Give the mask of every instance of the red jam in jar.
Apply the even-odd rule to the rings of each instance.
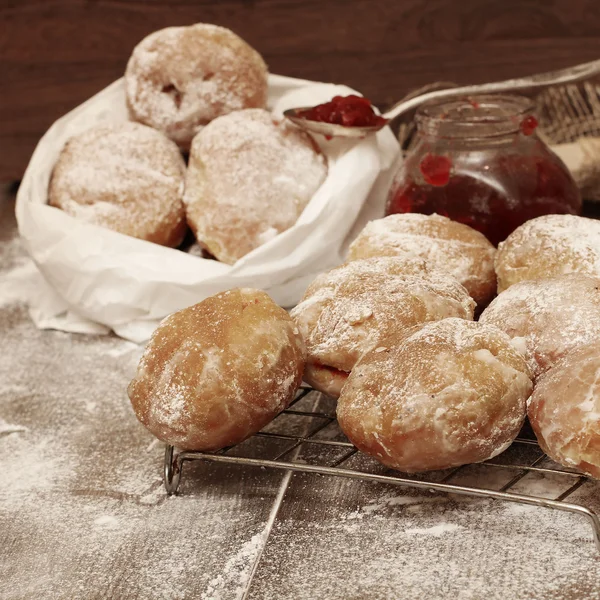
[[[388,121],[374,112],[371,102],[367,99],[356,95],[343,96],[335,96],[331,101],[299,112],[299,116],[303,117],[310,120],[353,127],[372,126],[384,126]]]
[[[557,213],[579,214],[581,207],[581,200],[577,186],[565,165],[536,135],[537,119],[531,114],[533,107],[528,99],[515,96],[482,96],[475,99],[459,99],[424,105],[417,114],[417,133],[408,154],[395,175],[388,199],[386,214],[412,212],[428,214],[437,213],[466,224],[482,232],[494,245],[504,240],[512,231],[527,220],[546,214]]]

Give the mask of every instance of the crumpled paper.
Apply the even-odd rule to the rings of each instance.
[[[579,189],[584,200],[595,202],[600,202],[600,138],[596,137],[582,137],[574,142],[554,145],[550,147],[561,159],[569,169]]]
[[[231,287],[247,286],[266,290],[281,306],[290,307],[297,303],[308,285],[317,274],[342,262],[349,243],[367,221],[382,215],[393,163],[398,157],[399,147],[391,131],[387,128],[361,141],[317,140],[328,159],[329,174],[294,226],[248,254],[232,266],[133,238],[77,220],[60,210],[47,205],[47,191],[52,169],[64,144],[69,137],[99,123],[127,120],[123,80],[118,80],[54,123],[39,143],[32,157],[18,192],[16,210],[20,234],[41,275],[35,294],[28,297],[31,316],[38,327],[85,333],[106,333],[112,330],[119,336],[137,342],[146,340],[164,316]],[[318,104],[337,94],[357,93],[350,88],[271,75],[269,79],[269,106],[277,116],[289,107]]]

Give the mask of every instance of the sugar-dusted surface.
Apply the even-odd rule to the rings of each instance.
[[[322,365],[348,373],[362,354],[379,346],[383,349],[390,344],[394,345],[408,329],[416,325],[449,317],[472,319],[474,303],[465,290],[453,277],[436,269],[421,258],[406,256],[378,257],[352,261],[318,276],[308,288],[301,302],[291,312],[306,342],[308,354],[307,381],[323,391],[334,393],[319,381]]]
[[[184,199],[188,221],[201,245],[221,261],[231,264],[295,224],[304,209],[325,179],[327,172],[327,163],[310,136],[285,120],[277,124],[267,110],[250,109],[229,114],[214,120],[194,138],[191,150]]]
[[[293,476],[290,482],[283,473],[249,469],[187,465],[180,498],[166,499],[160,481],[162,450],[135,420],[125,396],[125,387],[134,370],[141,351],[133,345],[113,338],[89,337],[34,330],[24,309],[6,294],[7,273],[27,269],[20,246],[14,239],[12,205],[2,201],[0,208],[0,332],[0,564],[1,598],[9,600],[125,598],[135,600],[236,600],[245,598],[386,600],[405,599],[569,600],[598,599],[600,559],[593,546],[587,523],[574,516],[529,507],[411,493],[401,489],[312,476]],[[577,496],[600,511],[600,486],[589,484],[578,490]],[[550,495],[558,493],[551,483],[533,481]],[[336,432],[330,426],[321,435],[335,438]]]
[[[525,506],[406,492],[384,486],[358,484],[344,480],[328,480],[312,475],[302,475],[293,479],[261,560],[261,566],[251,585],[248,598],[254,600],[273,597],[298,600],[311,600],[316,597],[338,600],[354,599],[367,600],[412,600],[456,598],[462,600],[559,600],[576,599],[597,600],[600,596],[597,583],[600,572],[600,559],[590,551],[588,525],[568,515]]]
[[[397,345],[379,352],[367,352],[354,367],[338,401],[337,414],[340,426],[352,442],[361,450],[379,458],[384,464],[409,472],[448,468],[484,461],[503,452],[518,434],[525,419],[526,401],[533,390],[527,363],[512,346],[510,338],[496,328],[463,319],[449,318],[427,324],[408,335]]]
[[[152,433],[165,442],[187,449],[212,450],[234,445],[260,430],[289,405],[302,381],[305,351],[304,343],[296,326],[285,310],[275,304],[265,292],[248,288],[238,288],[210,297],[199,303],[172,314],[161,322],[146,347],[134,378],[128,388],[128,393],[137,416]]]
[[[139,599],[228,598],[238,597],[256,559],[273,504],[285,475],[237,468],[223,470],[197,465],[190,470],[181,498],[167,499],[161,481],[162,449],[135,419],[126,395],[126,385],[134,373],[142,350],[134,344],[111,337],[80,336],[34,329],[22,304],[7,301],[0,309],[0,557],[1,596],[3,600],[119,598]],[[11,282],[8,275],[23,266],[24,259],[11,222],[11,230],[2,230],[0,289]],[[2,225],[12,218],[8,210],[2,213]]]
[[[597,342],[570,353],[540,378],[528,405],[528,415],[534,429],[546,453],[557,461],[569,467],[573,467],[600,479],[600,344]]]
[[[436,214],[430,215],[409,213],[405,214],[395,214],[369,222],[349,248],[348,260],[378,256],[387,256],[408,255],[422,258],[438,269],[455,277],[466,289],[479,305],[485,306],[496,293],[496,279],[494,269],[495,248],[481,233],[465,225]]]
[[[188,27],[169,27],[150,34],[136,46],[127,65],[125,80],[128,105],[134,119],[158,129],[182,146],[188,147],[193,137],[202,127],[218,116],[246,108],[266,106],[267,92],[267,67],[259,53],[228,29],[214,25],[199,23]]]
[[[536,279],[575,272],[583,273],[600,277],[600,220],[572,215],[546,215],[527,222],[518,228],[503,242],[499,246],[499,250],[496,256],[496,269],[498,277],[498,291],[501,292],[519,281]]]
[[[108,228],[138,238],[173,247],[180,245],[186,230],[184,210],[182,202],[185,176],[185,163],[176,145],[160,133],[139,123],[126,122],[97,125],[69,139],[62,150],[53,172],[49,188],[49,203],[63,210],[79,220]]]
[[[481,322],[499,327],[513,339],[513,345],[523,353],[529,362],[535,377],[540,375],[571,350],[595,341],[600,335],[600,278],[578,273],[570,273],[545,279],[522,281],[512,286],[500,294],[480,316]]]

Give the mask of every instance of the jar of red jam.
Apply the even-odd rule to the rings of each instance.
[[[503,240],[517,227],[529,219],[551,213],[579,214],[581,207],[581,199],[577,186],[565,165],[536,134],[537,121],[533,113],[533,104],[526,97],[491,95],[449,100],[426,104],[416,113],[417,132],[405,160],[395,175],[388,199],[386,214],[413,212],[427,214],[438,213],[482,231],[494,245]]]

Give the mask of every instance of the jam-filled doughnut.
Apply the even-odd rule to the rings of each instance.
[[[262,291],[243,288],[221,293],[171,315],[160,324],[148,344],[128,391],[133,408],[139,420],[159,439],[184,449],[197,450],[214,450],[238,443],[259,430],[289,405],[302,380],[305,348],[296,326],[285,310],[279,307]]]
[[[286,121],[277,124],[267,110],[249,109],[229,114],[214,120],[195,137],[191,148],[184,200],[188,221],[200,244],[221,262],[231,264],[293,225],[326,177],[327,165],[324,156],[319,152],[310,136]]]
[[[448,468],[489,459],[505,450],[517,435],[525,419],[526,401],[532,389],[529,369],[524,359],[511,345],[509,337],[495,327],[461,319],[450,318],[413,328],[397,346],[384,344],[364,355],[352,371],[338,401],[337,416],[341,428],[352,443],[387,466],[407,472],[416,472]]]
[[[497,326],[513,339],[513,345],[519,348],[530,364],[533,374],[537,377],[573,349],[591,342],[600,337],[600,278],[577,273],[572,273],[551,278],[519,282],[500,294],[481,315],[480,322]]]
[[[568,467],[575,468],[600,480],[600,342],[596,341],[592,344],[580,348],[568,354],[560,361],[539,378],[528,405],[528,416],[541,447],[552,459]]]
[[[499,247],[495,265],[498,278],[498,293],[521,281],[545,278],[573,272],[584,273],[600,277],[600,221],[573,215],[547,215],[530,220],[515,230]]]
[[[333,397],[337,397],[355,364],[365,352],[389,344],[394,344],[407,330],[415,325],[448,317],[472,319],[474,303],[465,290],[454,278],[432,268],[425,260],[409,257],[377,257],[353,261],[318,276],[306,291],[302,301],[290,312],[306,342],[308,352],[305,380],[317,389]]]
[[[349,248],[348,260],[381,256],[409,255],[423,258],[440,270],[454,276],[466,289],[479,306],[486,306],[496,293],[496,278],[494,270],[494,257],[496,250],[483,234],[465,225],[436,214],[430,215],[408,213],[395,214],[368,223]]]
[[[182,200],[185,174],[185,164],[177,146],[158,131],[133,121],[95,126],[69,139],[62,150],[53,171],[49,187],[49,204],[63,210],[75,218],[144,240],[175,248],[181,243],[187,228]]]
[[[162,131],[181,146],[187,148],[195,134],[205,125],[215,118],[233,111],[248,108],[265,108],[267,99],[267,68],[260,54],[229,29],[209,24],[197,24],[183,27],[170,27],[154,32],[142,40],[135,48],[129,60],[125,75],[125,87],[128,107],[132,118]]]

